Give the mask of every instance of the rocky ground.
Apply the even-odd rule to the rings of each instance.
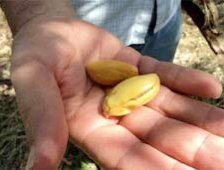
[[[15,100],[15,93],[10,81],[10,75],[9,71],[10,63],[11,48],[12,37],[3,14],[0,10],[0,139],[0,169],[19,169],[25,165],[25,159],[27,156],[27,150],[28,152],[27,144],[25,139],[24,130],[21,121],[19,117]],[[175,63],[181,65],[188,67],[199,69],[212,74],[218,78],[224,85],[224,55],[215,55],[209,47],[207,43],[203,37],[200,32],[187,15],[183,12],[184,23],[183,24],[183,32],[182,36],[175,58]],[[84,154],[79,150],[70,145],[69,145],[68,149],[62,164],[61,169],[70,169],[89,170],[98,169],[96,165]],[[206,100],[206,102],[209,102],[219,107],[224,108],[224,96],[219,99],[215,100]]]

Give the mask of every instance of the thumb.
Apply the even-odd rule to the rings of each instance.
[[[12,80],[16,93],[18,107],[20,111],[24,124],[28,140],[31,146],[31,152],[28,160],[27,167],[29,169],[57,169],[62,158],[65,150],[68,139],[68,133],[67,126],[64,113],[63,103],[61,98],[59,89],[53,75],[50,72],[46,67],[36,61],[31,61],[17,65],[13,64],[12,71]]]

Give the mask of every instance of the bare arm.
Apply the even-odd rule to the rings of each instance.
[[[18,0],[20,1],[14,0],[1,0],[0,3],[2,8],[5,13],[11,29],[14,35],[24,24],[25,24],[31,20],[44,18],[53,17],[74,17],[75,15],[74,10],[71,5],[69,0]]]

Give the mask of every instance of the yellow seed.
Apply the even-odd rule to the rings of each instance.
[[[92,80],[102,85],[114,85],[130,77],[138,75],[138,70],[135,66],[121,61],[115,60],[100,60],[98,61],[94,61],[90,62],[87,66],[87,70],[88,74]]]
[[[155,74],[147,74],[145,75],[135,76],[125,80],[115,86],[109,93],[105,98],[103,105],[103,108],[104,112],[108,114],[108,116],[122,116],[130,113],[136,108],[140,106],[144,105],[154,98],[158,93],[160,88],[160,82],[159,77]]]

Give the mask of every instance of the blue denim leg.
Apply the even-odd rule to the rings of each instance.
[[[181,9],[178,9],[174,16],[171,19],[166,26],[159,31],[155,33],[153,31],[150,27],[147,35],[145,39],[145,43],[141,49],[140,51],[143,55],[147,55],[155,58],[162,61],[172,61],[174,57],[177,46],[181,36],[182,28],[182,22]]]

